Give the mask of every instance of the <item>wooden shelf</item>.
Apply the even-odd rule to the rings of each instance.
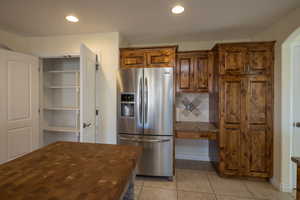
[[[201,139],[208,140],[216,140],[217,134],[213,132],[189,132],[175,131],[175,137],[178,139],[186,139],[203,140]]]
[[[50,71],[46,71],[46,73],[79,73],[79,71],[75,70],[54,70]]]
[[[63,86],[49,86],[45,88],[54,89],[79,89],[79,86],[73,85],[74,86],[70,85],[69,86],[67,85]]]
[[[73,133],[78,133],[80,130],[76,128],[68,127],[59,127],[49,126],[51,127],[46,127],[45,126],[44,131],[57,132]]]
[[[55,110],[60,111],[58,110],[65,111],[78,111],[79,109],[79,107],[45,107],[44,110]]]

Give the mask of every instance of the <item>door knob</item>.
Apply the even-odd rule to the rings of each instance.
[[[83,128],[86,128],[91,126],[91,123],[83,123]]]
[[[300,122],[295,122],[294,125],[295,127],[300,128]]]

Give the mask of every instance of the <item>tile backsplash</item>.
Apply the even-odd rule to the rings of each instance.
[[[180,93],[176,94],[176,120],[179,121],[195,121],[208,122],[209,120],[209,94],[205,93],[198,93],[200,94],[192,93]]]

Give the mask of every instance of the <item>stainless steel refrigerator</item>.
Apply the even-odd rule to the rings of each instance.
[[[117,83],[118,91],[118,143],[122,144],[139,146],[143,146],[143,155],[138,165],[137,174],[140,175],[173,177],[173,88],[173,68],[133,68],[131,69],[120,69],[118,73],[118,79]]]

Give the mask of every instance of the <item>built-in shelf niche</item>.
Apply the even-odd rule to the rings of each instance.
[[[51,58],[43,59],[43,92],[44,96],[43,107],[43,131],[49,143],[58,140],[78,141],[80,126],[80,61],[79,57],[67,58]],[[70,134],[75,134],[70,137]]]

